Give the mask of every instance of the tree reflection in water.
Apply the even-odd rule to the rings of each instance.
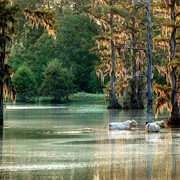
[[[150,133],[146,134],[144,130],[145,127],[144,123],[146,117],[144,111],[115,111],[107,110],[105,106],[93,106],[71,106],[55,107],[53,106],[33,108],[23,107],[23,111],[17,107],[6,112],[6,127],[1,129],[0,137],[1,139],[1,168],[0,179],[8,179],[13,180],[20,179],[52,179],[75,180],[147,180],[154,179],[161,180],[165,177],[169,180],[175,180],[180,178],[180,133],[179,128],[170,128],[162,129],[160,133]],[[131,130],[117,131],[108,131],[107,126],[109,122],[121,122],[132,118],[136,120],[139,126]]]
[[[111,175],[112,179],[116,179],[121,178],[124,180],[133,179],[149,179],[147,180],[156,179],[162,179],[165,177],[172,180],[180,178],[180,173],[178,170],[180,167],[180,161],[178,157],[180,152],[177,152],[179,148],[180,141],[178,141],[178,147],[174,140],[171,130],[167,130],[170,132],[163,133],[165,132],[159,133],[152,133],[146,134],[142,132],[128,131],[129,132],[123,131],[110,131],[109,134],[111,141]],[[146,140],[145,142],[143,138],[143,134]]]

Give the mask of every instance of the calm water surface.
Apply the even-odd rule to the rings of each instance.
[[[72,105],[22,105],[8,106],[5,115],[5,127],[1,129],[0,140],[0,179],[7,180],[25,180],[29,179],[46,180],[115,180],[176,180],[180,180],[180,128],[175,128],[169,127],[165,129],[161,129],[160,133],[145,134],[144,128],[146,111],[127,111],[107,110],[105,105],[80,104],[82,105],[70,104]],[[109,122],[120,122],[133,118],[140,124],[131,131],[108,131],[107,126]],[[168,115],[161,115],[160,119],[167,116]]]

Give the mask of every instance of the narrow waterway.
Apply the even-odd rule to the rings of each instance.
[[[0,139],[0,179],[7,180],[25,180],[29,179],[46,180],[104,180],[159,180],[180,180],[180,128],[169,128],[161,129],[161,133],[156,133],[146,134],[144,130],[146,114],[144,110],[123,111],[125,110],[110,110],[106,109],[106,105],[82,104],[54,105],[34,105],[23,104],[14,106],[9,105],[6,110],[5,117],[5,127],[1,128]],[[129,131],[108,131],[107,126],[109,122],[121,122],[130,119],[134,119],[138,122],[138,126]],[[166,116],[168,115],[161,115],[158,120]]]

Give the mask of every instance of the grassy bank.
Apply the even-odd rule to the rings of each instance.
[[[104,103],[105,101],[105,95],[103,94],[94,94],[82,92],[78,92],[80,93],[73,94],[68,97],[68,99],[66,98],[67,99],[62,99],[62,103],[73,102],[82,103],[80,102],[95,103]],[[27,102],[54,102],[54,101],[52,97],[39,97],[37,98],[32,98],[26,101]]]
[[[103,94],[94,94],[82,92],[78,92],[80,93],[73,94],[68,97],[69,98],[62,99],[62,101],[60,102],[59,101],[57,102],[54,101],[53,97],[39,97],[26,99],[25,101],[19,100],[21,99],[16,99],[16,102],[20,102],[33,103],[37,103],[42,102],[47,103],[45,102],[49,103],[62,103],[75,102],[80,103],[82,102],[99,104],[100,103],[105,103],[105,95]],[[8,103],[12,103],[9,101],[5,102]]]
[[[103,94],[93,94],[81,92],[82,93],[77,93],[70,96],[69,99],[70,101],[75,102],[83,102],[85,101],[91,103],[104,103],[105,95]]]

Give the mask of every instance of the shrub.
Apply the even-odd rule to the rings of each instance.
[[[36,83],[35,78],[33,75],[32,71],[27,67],[23,65],[24,66],[19,67],[14,76],[12,80],[15,85],[17,95],[17,99],[18,98],[23,101],[27,100],[27,99],[35,96],[37,92],[37,87]]]

